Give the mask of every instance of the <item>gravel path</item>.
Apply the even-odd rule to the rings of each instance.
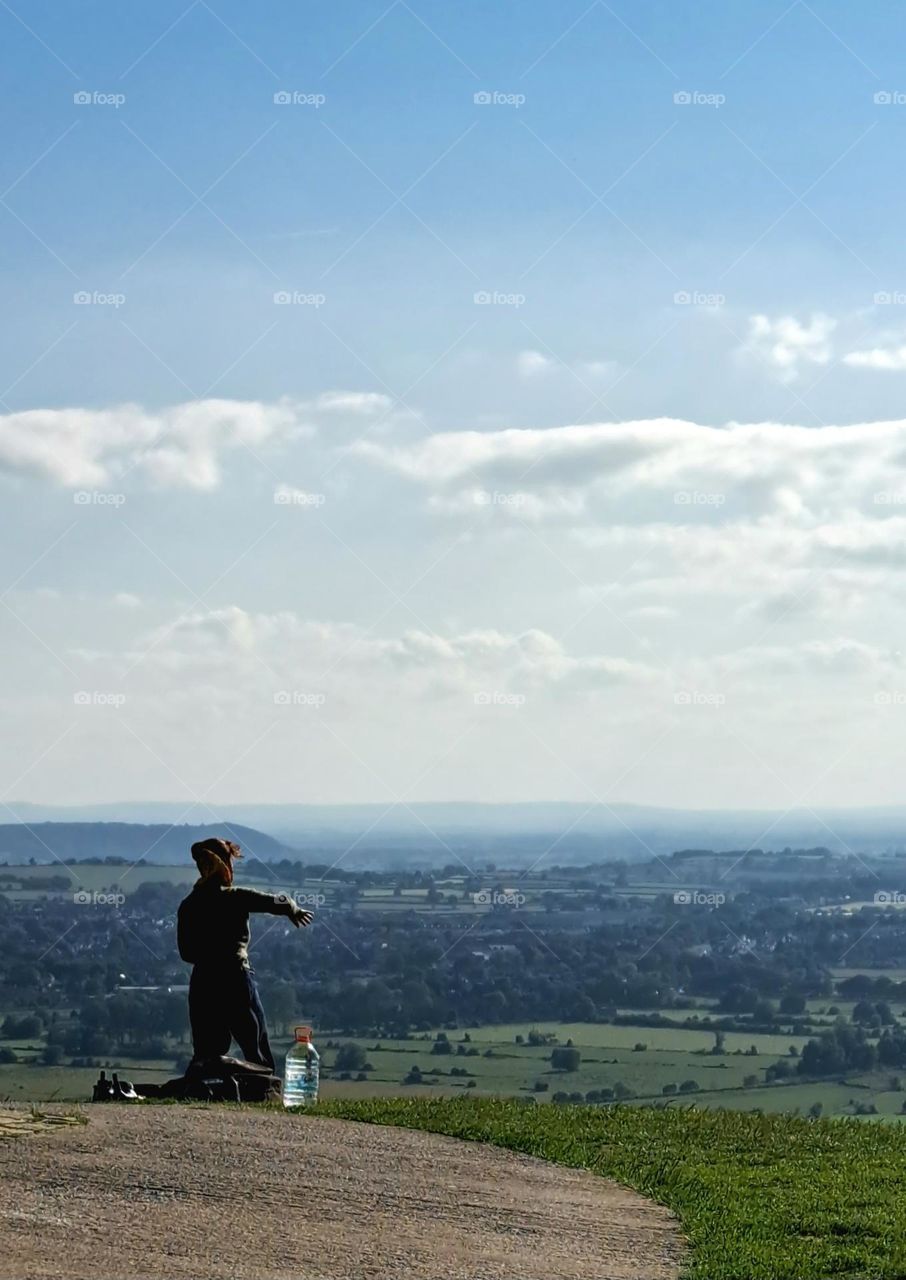
[[[604,1179],[498,1149],[414,1131],[246,1109],[106,1106],[87,1108],[90,1123],[0,1140],[0,1276],[5,1280],[179,1280],[567,1280],[667,1280],[678,1275],[683,1242],[670,1212]]]

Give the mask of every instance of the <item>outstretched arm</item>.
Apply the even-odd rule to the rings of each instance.
[[[302,908],[287,894],[267,894],[260,891],[242,888],[236,888],[231,891],[240,898],[243,905],[250,912],[256,912],[287,916],[296,927],[306,927],[313,919],[312,912]]]

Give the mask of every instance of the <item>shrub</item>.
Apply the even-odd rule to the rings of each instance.
[[[550,1058],[551,1065],[554,1069],[569,1072],[574,1072],[578,1070],[581,1060],[581,1054],[579,1050],[573,1047],[553,1048]]]
[[[365,1069],[366,1057],[365,1050],[359,1045],[353,1042],[346,1042],[338,1045],[334,1064],[334,1069],[341,1072],[356,1072]]]

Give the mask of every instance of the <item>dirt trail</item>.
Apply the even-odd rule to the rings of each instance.
[[[505,1280],[667,1280],[678,1275],[682,1243],[675,1221],[666,1210],[604,1179],[498,1149],[419,1132],[325,1119],[221,1108],[105,1106],[89,1108],[89,1123],[0,1141],[0,1276],[6,1280],[179,1280]]]

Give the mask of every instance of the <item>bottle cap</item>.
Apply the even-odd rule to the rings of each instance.
[[[312,1030],[311,1026],[297,1026],[295,1029],[295,1038],[296,1042],[306,1042],[311,1040],[311,1036]]]

